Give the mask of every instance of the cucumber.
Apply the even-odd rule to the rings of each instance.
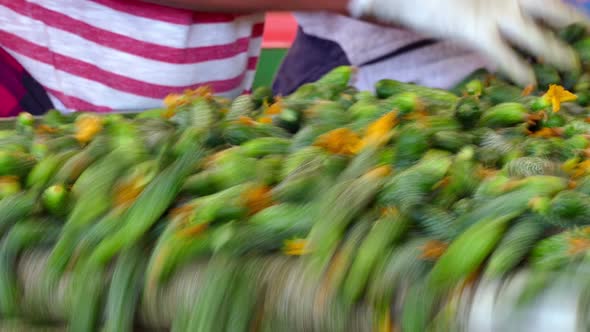
[[[218,160],[213,167],[209,168],[191,176],[186,180],[183,186],[183,192],[189,193],[194,195],[205,196],[212,194],[246,182],[256,180],[260,171],[258,168],[258,160],[241,155],[241,150],[235,150],[239,153],[225,155]]]
[[[9,132],[5,134],[12,134],[5,137],[0,138],[0,146],[3,148],[0,150],[7,152],[12,152],[27,153],[32,143],[30,138],[26,136],[16,134],[15,132]]]
[[[4,199],[5,198],[16,194],[22,190],[18,177],[10,176],[8,177],[0,177],[0,200]]]
[[[583,24],[575,23],[562,28],[558,32],[558,37],[565,42],[569,44],[573,44],[585,37],[587,29]]]
[[[424,203],[426,197],[431,194],[433,186],[443,179],[452,164],[452,160],[447,154],[432,154],[425,157],[417,164],[399,173],[388,179],[384,187],[380,192],[378,198],[379,203],[386,206],[396,206],[404,213],[409,213],[418,206]]]
[[[112,191],[117,179],[126,169],[134,164],[134,158],[138,158],[132,152],[126,149],[120,149],[112,152],[88,168],[77,180],[72,189],[72,193],[77,200],[65,223],[62,234],[58,242],[52,250],[47,266],[50,276],[56,281],[66,269],[76,245],[76,241],[85,228],[102,216],[111,208],[113,202]]]
[[[590,63],[590,37],[586,37],[582,39],[573,44],[574,49],[575,49],[580,57],[581,61],[585,64],[586,64]]]
[[[502,216],[497,218],[486,218],[477,223],[469,228],[453,241],[447,250],[439,259],[428,276],[428,290],[436,294],[449,290],[465,278],[472,272],[476,271],[500,241],[505,233],[511,220],[519,214],[515,213],[506,213]],[[477,238],[477,242],[472,240]]]
[[[26,177],[27,175],[34,166],[36,161],[33,157],[28,154],[24,153],[16,152],[0,151],[0,176],[11,176]]]
[[[73,255],[72,261],[79,261],[79,257],[86,254],[95,247],[105,238],[112,234],[121,226],[120,221],[126,209],[120,207],[112,210],[105,215],[88,229],[84,234],[82,234],[76,244]]]
[[[455,117],[461,124],[465,129],[473,128],[479,120],[484,110],[483,109],[482,104],[477,98],[471,97],[467,97],[461,99],[457,104],[455,111]]]
[[[223,331],[227,322],[228,313],[230,306],[230,297],[235,285],[238,271],[237,265],[226,258],[220,257],[214,257],[209,263],[207,269],[205,283],[193,305],[193,309],[186,331],[204,332],[215,331]]]
[[[48,152],[49,152],[54,154],[74,149],[78,149],[80,146],[79,142],[72,136],[66,135],[68,136],[62,136],[47,140],[43,143],[47,146]]]
[[[501,83],[499,84],[495,84],[490,86],[485,89],[484,98],[489,101],[492,105],[495,105],[510,102],[515,102],[519,101],[522,97],[522,90],[517,87],[507,84]]]
[[[418,125],[408,125],[402,129],[395,145],[395,166],[398,168],[406,168],[416,163],[426,152],[430,146],[429,136],[425,129]]]
[[[445,210],[435,206],[425,206],[417,209],[412,213],[412,218],[426,235],[435,239],[443,241],[449,241],[456,237],[459,233],[459,228],[456,222],[456,217],[451,213]]]
[[[251,116],[254,111],[256,107],[255,103],[251,95],[242,95],[233,100],[230,111],[225,115],[225,120],[232,121],[239,120],[240,117],[245,116]]]
[[[233,220],[239,220],[244,218],[250,213],[248,203],[245,198],[251,190],[258,189],[249,184],[232,187],[223,191],[203,198],[197,203],[200,207],[191,218],[190,223],[193,226],[218,222],[225,222]]]
[[[585,107],[590,106],[590,91],[582,91],[580,92],[576,92],[577,97],[578,97],[576,101],[578,105]]]
[[[532,66],[534,71],[538,82],[539,89],[546,91],[550,85],[555,84],[561,84],[561,78],[558,71],[553,67],[546,64],[536,64]]]
[[[303,113],[289,108],[284,108],[281,112],[272,122],[277,126],[283,128],[290,133],[296,133],[301,127],[304,117]]]
[[[383,186],[390,171],[389,167],[380,167],[366,173],[359,177],[358,175],[349,180],[348,176],[352,176],[357,171],[353,170],[358,166],[352,165],[344,171],[343,178],[335,185],[326,192],[323,200],[319,200],[313,212],[318,221],[314,224],[307,238],[309,247],[314,254],[310,256],[310,263],[315,273],[321,273],[326,267],[344,232],[355,217],[367,208],[370,203],[374,201]],[[358,160],[360,164],[365,160]]]
[[[409,228],[410,222],[407,218],[397,213],[393,215],[387,215],[377,220],[366,237],[362,241],[346,279],[343,290],[343,295],[349,302],[353,303],[359,299],[362,293],[366,288],[370,276],[373,272],[380,254],[387,251],[392,246],[402,237]]]
[[[308,206],[294,204],[284,203],[267,208],[256,214],[251,217],[246,225],[239,225],[233,229],[233,234],[230,240],[224,243],[219,250],[225,253],[239,256],[257,253],[265,253],[279,250],[283,247],[285,240],[300,237],[305,237],[309,232],[313,224],[312,211]]]
[[[257,108],[261,106],[265,103],[266,103],[270,104],[274,102],[274,98],[272,90],[268,87],[257,87],[252,93],[251,97],[253,102],[254,102],[255,108]]]
[[[241,123],[239,122],[234,122],[227,125],[223,131],[223,137],[229,144],[236,145],[240,145],[253,139],[263,137],[263,133],[259,130],[254,125]]]
[[[410,92],[404,92],[389,98],[392,100],[387,104],[392,109],[398,111],[400,115],[406,115],[411,113],[419,109],[422,104],[419,97],[416,93]]]
[[[38,202],[38,198],[40,193],[36,190],[32,190],[30,191],[25,191],[17,193],[0,200],[0,234],[2,234],[14,224],[29,216],[33,213]]]
[[[550,211],[550,215],[546,219],[549,223],[559,225],[557,226],[569,227],[577,225],[586,225],[590,223],[590,196],[584,194],[576,191],[566,190],[557,194],[551,202]]]
[[[69,123],[71,123],[72,119],[70,117],[63,114],[59,111],[54,109],[51,109],[46,112],[41,118],[41,124],[49,126],[49,127],[58,128]]]
[[[583,71],[579,70],[571,70],[560,74],[561,76],[561,82],[557,84],[562,85],[565,89],[569,91],[573,91],[576,85],[583,73]]]
[[[270,155],[261,159],[257,163],[257,168],[256,172],[258,181],[264,185],[273,186],[280,182],[281,178],[281,173],[284,160],[284,157],[279,155]]]
[[[442,185],[433,202],[443,208],[448,209],[457,201],[466,197],[472,196],[479,184],[479,178],[477,172],[477,163],[475,159],[475,153],[473,147],[469,146],[461,149],[455,158],[452,165],[449,169],[447,177],[443,180]]]
[[[536,112],[539,111],[547,111],[551,110],[551,102],[550,102],[546,99],[542,97],[532,97],[526,104],[531,110]]]
[[[109,141],[106,137],[100,136],[93,140],[90,144],[80,151],[75,155],[68,158],[64,165],[58,170],[53,179],[54,183],[70,185],[74,183],[83,172],[93,163],[109,152]]]
[[[291,202],[296,203],[309,202],[314,200],[316,196],[312,193],[315,193],[328,183],[323,172],[319,171],[315,172],[303,172],[299,174],[293,174],[273,188],[272,192],[272,196],[284,202]]]
[[[149,260],[147,267],[146,282],[146,289],[151,291],[156,289],[160,285],[166,282],[177,269],[185,262],[202,254],[211,254],[212,238],[210,232],[204,230],[201,234],[197,234],[192,236],[186,236],[181,233],[182,229],[172,220],[159,238]]]
[[[259,272],[256,268],[256,264],[259,260],[252,260],[251,262],[247,262],[244,267],[236,277],[235,286],[231,293],[231,299],[227,322],[225,328],[225,332],[246,332],[251,331],[251,327],[254,323],[258,302],[261,296],[260,285],[256,284]]]
[[[32,134],[35,121],[33,115],[27,112],[22,112],[17,115],[16,124],[16,129],[19,134],[24,135],[28,135]]]
[[[182,184],[186,179],[195,165],[202,157],[202,151],[200,146],[196,145],[193,151],[187,153],[175,161],[156,176],[146,187],[133,203],[122,219],[120,228],[111,236],[103,240],[93,252],[89,259],[98,264],[107,264],[121,250],[134,244],[142,238],[146,233],[162,216],[167,210],[181,190]]]
[[[438,294],[430,292],[427,285],[428,281],[421,278],[410,285],[404,298],[404,304],[401,315],[401,324],[403,331],[425,331],[429,330],[429,325],[432,321],[435,307],[434,306]]]
[[[483,127],[489,127],[493,128],[514,126],[514,125],[522,123],[528,120],[528,110],[521,103],[502,103],[487,110],[482,116],[478,124]]]
[[[375,88],[377,96],[382,99],[385,99],[401,93],[408,92],[415,93],[423,102],[434,110],[446,110],[453,109],[458,101],[459,98],[455,95],[447,91],[423,87],[416,85],[387,79],[377,82]]]
[[[68,290],[71,300],[68,321],[70,331],[96,331],[100,323],[100,317],[104,300],[104,291],[108,284],[106,280],[107,272],[103,267],[98,266],[87,260],[79,263],[74,269],[72,277],[72,283]]]
[[[559,164],[544,158],[534,157],[522,157],[509,161],[504,167],[505,170],[510,177],[524,178],[525,177],[537,175],[563,175]]]
[[[478,96],[482,94],[486,84],[484,83],[491,74],[485,69],[477,69],[450,90],[450,91],[459,96],[466,94],[471,95]]]
[[[491,256],[484,273],[487,278],[502,278],[512,271],[519,263],[526,258],[533,247],[543,234],[545,229],[539,217],[534,215],[520,217],[508,231],[506,235],[499,244],[497,248]]]
[[[583,73],[579,78],[574,87],[574,90],[576,93],[590,90],[590,73]]]
[[[588,235],[577,229],[572,229],[554,235],[542,240],[535,245],[530,255],[530,264],[536,273],[540,273],[543,271],[555,271],[583,258],[588,255],[588,247],[583,245],[578,247],[576,245],[577,242],[588,243]]]
[[[545,120],[541,122],[541,126],[548,128],[554,128],[561,127],[567,124],[567,120],[565,117],[558,113],[553,113],[553,112],[549,114]]]
[[[73,157],[76,152],[74,151],[69,151],[61,154],[55,155],[50,155],[40,161],[36,164],[28,175],[26,181],[26,187],[31,188],[35,186],[42,188],[46,186],[50,182],[53,177],[59,170],[60,166],[62,166],[66,163],[69,158]]]
[[[344,295],[343,291],[347,288],[348,277],[352,267],[358,256],[360,247],[371,230],[376,218],[372,213],[368,213],[360,218],[352,227],[343,240],[341,245],[334,255],[328,267],[324,278],[320,287],[327,298],[334,298],[341,297],[340,294]],[[347,307],[355,301],[349,297],[342,297]]]
[[[20,253],[29,248],[52,244],[56,241],[59,234],[59,227],[51,224],[46,220],[28,219],[19,223],[12,228],[4,238],[0,244],[0,313],[4,318],[22,314],[20,311],[20,301],[22,291],[18,283],[17,278],[16,271],[14,267],[17,263],[17,259]]]
[[[291,143],[290,139],[278,138],[264,137],[266,138],[259,138],[251,140],[241,145],[241,149],[244,154],[249,157],[253,157],[258,158],[270,155],[276,155],[287,154]]]
[[[454,131],[439,131],[432,136],[432,146],[439,149],[446,150],[452,152],[457,152],[467,145],[471,144],[472,137],[466,133]]]
[[[54,185],[47,188],[43,193],[41,197],[42,203],[45,209],[51,214],[55,216],[64,216],[67,214],[69,205],[69,194],[66,188],[60,185]]]
[[[353,77],[355,70],[352,66],[340,66],[333,69],[329,72],[320,78],[315,84],[320,87],[326,87],[332,90],[334,94],[340,93],[346,89],[349,85],[349,83]]]
[[[140,246],[135,246],[123,252],[118,258],[113,273],[107,297],[105,312],[105,323],[102,331],[107,332],[132,332],[134,327],[136,312],[140,297],[145,261],[145,254]]]
[[[379,264],[371,278],[367,295],[368,301],[376,307],[382,309],[387,308],[396,310],[390,314],[398,317],[402,315],[399,308],[390,308],[396,304],[396,300],[399,294],[406,294],[408,286],[417,282],[424,285],[424,275],[431,269],[433,262],[424,258],[424,248],[429,243],[428,239],[418,237],[409,240],[392,251],[384,253],[385,257]]]

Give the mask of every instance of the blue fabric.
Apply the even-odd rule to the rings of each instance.
[[[590,14],[590,0],[566,0],[566,2],[568,2],[580,8],[586,12],[588,14]]]
[[[316,81],[331,70],[336,67],[343,65],[351,65],[344,51],[337,43],[312,36],[305,33],[299,27],[295,41],[289,50],[278,72],[273,85],[273,91],[275,95],[287,95],[292,93],[300,86],[304,84]]]

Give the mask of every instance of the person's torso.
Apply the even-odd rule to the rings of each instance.
[[[148,4],[135,0],[0,0],[0,45],[19,61],[28,72],[45,87],[57,108],[68,110],[85,110],[100,111],[157,108],[167,94],[209,84],[217,94],[234,96],[249,88],[253,79],[262,38],[264,16],[259,14],[242,16],[200,13]]]

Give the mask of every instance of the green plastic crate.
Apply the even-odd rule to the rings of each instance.
[[[254,82],[253,85],[253,89],[262,86],[271,86],[273,81],[280,66],[288,50],[289,49],[275,48],[267,48],[263,49],[260,57]]]

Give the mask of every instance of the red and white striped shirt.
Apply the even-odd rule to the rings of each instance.
[[[56,107],[64,111],[81,110],[105,112],[112,110],[142,110],[161,106],[162,100],[167,94],[208,84],[220,95],[235,96],[249,89],[252,83],[262,40],[264,14],[238,16],[234,15],[201,13],[149,4],[136,0],[0,0],[0,46],[8,52],[38,81],[45,87]]]

